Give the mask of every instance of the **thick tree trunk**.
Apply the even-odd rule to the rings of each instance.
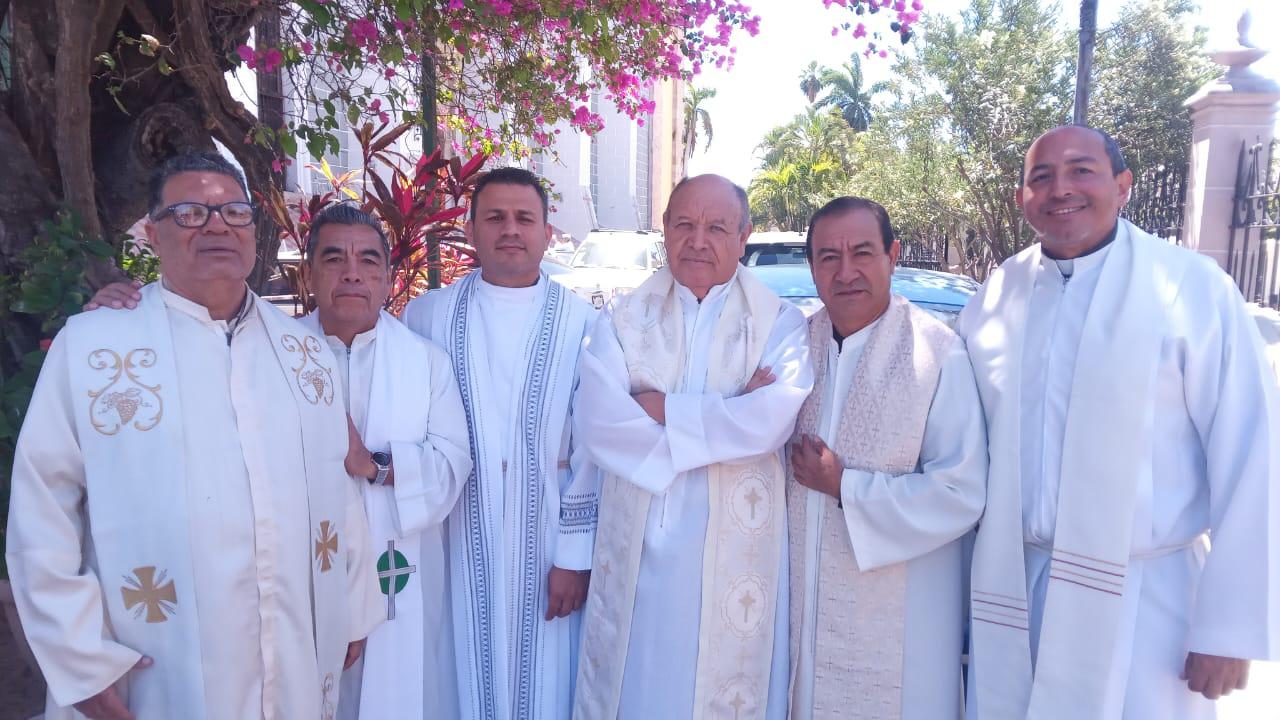
[[[1073,124],[1084,126],[1088,125],[1088,113],[1090,97],[1090,84],[1096,36],[1097,0],[1081,0],[1080,10],[1079,55],[1076,82]]]
[[[185,151],[212,149],[215,137],[232,151],[245,169],[251,188],[263,188],[280,178],[272,169],[273,149],[243,142],[258,121],[231,97],[224,77],[236,47],[244,43],[261,12],[277,8],[282,0],[0,0],[0,10],[9,23],[12,56],[10,88],[0,92],[0,270],[7,277],[21,277],[26,270],[17,257],[35,238],[41,222],[51,218],[60,206],[72,208],[91,235],[118,244],[121,234],[147,213],[146,182],[152,171],[168,157]],[[40,318],[13,314],[0,307],[0,332],[6,342],[0,355],[0,370],[7,374],[40,337]],[[149,34],[160,43],[156,51],[175,72],[161,73],[155,56],[144,55],[134,46],[119,46],[118,35],[134,38]],[[274,258],[277,241],[274,227],[259,227],[259,258]],[[90,268],[89,282],[118,278],[119,269]],[[112,73],[96,57],[105,51],[113,57]]]

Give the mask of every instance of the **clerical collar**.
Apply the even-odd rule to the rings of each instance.
[[[1082,269],[1093,267],[1095,263],[1100,263],[1105,256],[1107,250],[1117,237],[1119,225],[1118,220],[1111,230],[1097,246],[1083,255],[1073,258],[1062,259],[1053,257],[1050,252],[1042,247],[1042,252],[1045,258],[1054,262],[1061,276],[1065,279],[1070,279],[1077,270],[1077,264]]]
[[[876,327],[883,317],[883,313],[870,323],[849,336],[841,336],[832,323],[832,332],[833,338],[839,352],[844,352],[844,341],[851,340],[854,345],[865,342],[874,327]]]
[[[703,304],[709,302],[713,302],[726,293],[728,288],[736,277],[740,267],[741,266],[737,266],[732,276],[726,282],[711,287],[701,301],[685,286],[677,281],[676,283],[677,293],[682,300],[696,304]]]
[[[540,274],[536,283],[530,286],[522,287],[509,287],[497,285],[486,281],[482,274],[477,278],[478,290],[491,297],[501,301],[525,303],[542,290],[546,281],[545,276]]]
[[[372,343],[376,337],[376,323],[373,328],[356,334],[353,338],[351,343],[348,347],[337,335],[325,335],[326,339],[330,345],[336,352],[340,350],[347,351],[355,351],[366,345]],[[323,332],[323,326],[321,328]]]
[[[209,313],[208,308],[173,291],[162,277],[159,283],[161,295],[166,305],[205,323],[220,324],[224,326],[228,341],[248,318],[252,316],[255,305],[254,300],[254,293],[246,286],[246,291],[242,304],[234,316],[227,320],[214,320]]]

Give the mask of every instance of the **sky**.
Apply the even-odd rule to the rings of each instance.
[[[712,171],[726,176],[744,187],[748,184],[758,163],[752,152],[767,131],[803,112],[807,103],[799,88],[799,75],[811,60],[835,68],[847,61],[850,53],[865,47],[844,33],[837,37],[830,35],[833,25],[849,16],[840,8],[825,9],[821,0],[746,0],[762,20],[758,36],[739,39],[735,68],[729,71],[713,70],[701,74],[693,84],[717,89],[717,96],[704,104],[711,116],[714,138],[706,153],[700,147],[689,163],[689,175]],[[1273,48],[1273,53],[1254,67],[1272,77],[1280,77],[1280,39],[1265,29],[1280,27],[1280,3],[1273,0],[1252,0],[1254,18],[1252,40],[1257,46]],[[1200,0],[1214,8],[1212,13],[1199,12],[1192,21],[1209,29],[1209,49],[1235,45],[1235,24],[1248,0]],[[867,85],[888,77],[893,58],[872,58],[862,63]],[[969,0],[925,0],[926,12],[957,16]],[[1119,0],[1099,0],[1099,28],[1111,24],[1123,2]],[[1062,23],[1074,32],[1078,24],[1078,4],[1065,0]]]

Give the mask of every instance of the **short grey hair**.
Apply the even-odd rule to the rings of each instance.
[[[306,257],[312,260],[319,232],[326,225],[366,226],[375,229],[389,265],[391,257],[389,241],[381,223],[371,214],[350,203],[336,203],[326,207],[313,218],[308,233],[305,250]]]
[[[723,176],[711,174],[682,178],[673,188],[669,195],[668,204],[684,186],[692,180],[702,177],[716,177],[728,184],[732,189],[739,202],[741,215],[740,219],[739,232],[745,231],[750,219],[750,209],[747,191]]]
[[[207,172],[219,174],[232,178],[244,193],[246,200],[250,198],[243,173],[222,155],[216,152],[193,152],[174,156],[167,159],[151,174],[148,184],[148,194],[149,212],[154,213],[160,209],[164,189],[168,181],[176,175],[189,172]]]

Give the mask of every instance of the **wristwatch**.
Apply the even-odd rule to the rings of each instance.
[[[391,457],[389,453],[379,451],[371,454],[371,459],[376,468],[376,473],[373,478],[369,478],[369,482],[376,486],[384,486],[391,467]]]

